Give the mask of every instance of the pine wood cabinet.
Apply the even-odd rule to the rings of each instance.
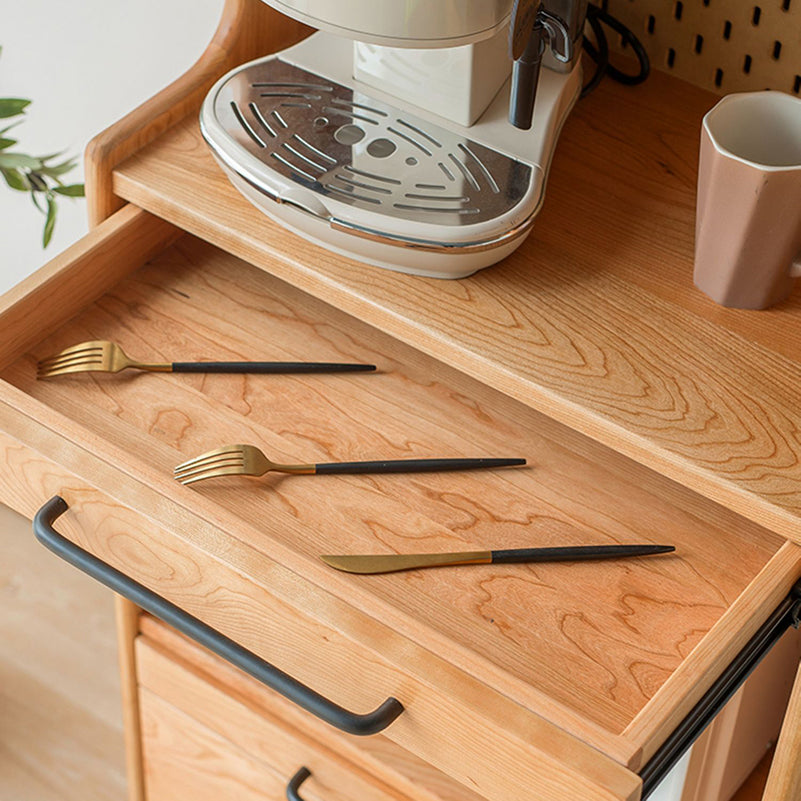
[[[636,90],[605,85],[574,111],[560,141],[545,208],[526,244],[505,262],[464,281],[442,282],[384,272],[324,251],[269,222],[228,184],[199,136],[196,111],[208,86],[228,67],[294,42],[308,32],[255,0],[229,1],[214,42],[187,75],[96,139],[86,158],[94,231],[8,295],[0,309],[0,500],[32,517],[48,498],[61,495],[68,508],[55,525],[68,540],[232,642],[340,706],[362,713],[394,697],[404,710],[382,733],[363,738],[334,731],[120,600],[118,605],[132,801],[177,797],[279,798],[298,767],[312,770],[299,795],[327,799],[357,793],[367,799],[637,801],[643,792],[640,773],[801,577],[801,480],[797,380],[801,343],[801,295],[766,313],[742,313],[716,307],[691,287],[694,187],[698,126],[713,97],[659,73]],[[525,455],[528,467],[489,473],[236,479],[183,487],[171,478],[177,462],[228,442],[251,442],[275,457],[307,461],[461,455]],[[615,563],[468,568],[368,577],[333,573],[318,554],[641,541],[673,542],[676,556]],[[113,339],[141,358],[366,360],[380,365],[378,374],[314,376],[93,375],[37,382],[35,360],[77,341]],[[766,799],[791,801],[798,779],[795,690]]]

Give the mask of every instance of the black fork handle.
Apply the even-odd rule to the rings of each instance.
[[[173,362],[172,371],[178,373],[243,373],[266,374],[311,373],[366,372],[374,372],[377,366],[369,364],[299,362]]]
[[[41,507],[34,517],[33,528],[36,538],[46,547],[67,562],[170,625],[332,726],[351,734],[364,736],[380,732],[392,723],[403,711],[403,705],[391,696],[372,712],[358,714],[345,709],[319,694],[245,648],[65,538],[53,528],[53,524],[69,507],[60,496],[54,496]]]
[[[323,463],[315,465],[315,473],[320,474],[359,474],[402,473],[448,471],[453,471],[494,468],[526,465],[526,460],[522,458],[436,458],[434,459],[413,459],[374,461]]]

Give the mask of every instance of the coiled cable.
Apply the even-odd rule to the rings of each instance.
[[[594,74],[582,89],[581,97],[585,97],[594,90],[606,75],[625,85],[636,85],[646,80],[650,72],[650,61],[643,45],[630,29],[603,9],[590,4],[587,9],[587,21],[595,38],[595,44],[585,35],[582,40],[584,49],[597,66]],[[639,62],[639,72],[633,74],[625,73],[610,63],[610,53],[608,40],[604,26],[606,26],[621,36],[623,44],[631,47]]]

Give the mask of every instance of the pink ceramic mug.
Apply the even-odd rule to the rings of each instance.
[[[701,139],[697,205],[694,284],[715,301],[725,306],[749,309],[761,309],[778,302],[790,294],[794,277],[801,277],[801,99],[779,92],[766,91],[725,96],[704,118]]]

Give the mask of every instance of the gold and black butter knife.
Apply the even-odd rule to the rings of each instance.
[[[362,574],[375,574],[422,568],[485,564],[594,560],[647,556],[670,553],[675,551],[675,547],[668,545],[634,544],[630,545],[601,545],[525,548],[504,550],[427,554],[325,555],[320,557],[326,564],[340,571]]]

